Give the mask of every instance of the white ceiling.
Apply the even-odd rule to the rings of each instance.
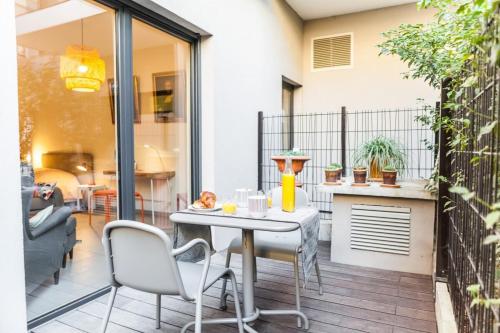
[[[364,11],[410,3],[415,3],[415,0],[286,0],[291,7],[295,10],[302,19],[307,20],[315,19],[334,16]]]
[[[114,54],[114,15],[114,11],[102,6],[106,10],[94,15],[88,16],[79,10],[79,17],[72,17],[71,21],[54,20],[51,12],[42,10],[16,17],[18,29],[23,33],[18,32],[17,41],[18,45],[28,48],[51,53],[57,55],[62,55],[68,45],[80,45],[82,41],[82,19],[83,21],[83,45],[97,49],[101,56],[110,56]],[[185,43],[172,36],[133,18],[133,51],[167,45],[171,46],[177,43]],[[71,0],[49,8],[53,9],[71,2]],[[32,19],[31,14],[39,15]]]

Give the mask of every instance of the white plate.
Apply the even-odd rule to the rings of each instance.
[[[223,207],[221,206],[223,205],[216,203],[214,207],[215,208],[197,208],[192,205],[189,205],[188,208],[190,210],[198,212],[211,212],[219,210]]]

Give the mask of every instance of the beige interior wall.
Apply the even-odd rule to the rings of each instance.
[[[434,105],[438,98],[438,92],[421,80],[403,80],[401,73],[408,71],[407,66],[394,56],[379,56],[379,49],[375,46],[383,41],[381,33],[398,26],[403,23],[423,23],[428,21],[432,18],[433,12],[426,10],[418,11],[415,4],[409,4],[370,11],[315,20],[306,21],[304,25],[303,92],[303,111],[308,113],[340,111],[341,106],[345,106],[350,110],[368,110],[388,108],[411,107],[417,105],[417,99],[422,98],[429,104]],[[353,33],[353,52],[354,56],[353,67],[349,69],[341,69],[315,72],[311,70],[311,49],[312,39],[316,37],[343,33]]]

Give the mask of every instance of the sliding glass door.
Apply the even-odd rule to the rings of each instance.
[[[36,1],[16,0],[17,20],[17,51],[19,86],[20,141],[23,181],[23,197],[24,221],[19,221],[24,227],[24,250],[28,319],[33,319],[65,304],[107,286],[108,280],[104,269],[105,259],[100,240],[103,226],[114,217],[118,195],[118,186],[116,174],[116,113],[114,81],[115,76],[115,10],[94,1]]]
[[[198,36],[132,2],[117,0],[16,0],[19,88],[19,102],[21,167],[23,176],[23,223],[24,234],[26,283],[29,326],[36,325],[81,303],[105,293],[109,288],[104,255],[100,240],[105,224],[117,218],[124,218],[155,225],[169,233],[173,230],[168,217],[173,211],[184,208],[200,184],[199,159],[199,134],[200,120],[197,81],[197,65]]]

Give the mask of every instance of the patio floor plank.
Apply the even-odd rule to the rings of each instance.
[[[423,275],[381,270],[370,268],[331,263],[328,259],[329,255],[329,247],[322,244],[320,248],[320,264],[324,287],[324,295],[318,295],[317,277],[313,273],[306,289],[301,290],[302,309],[310,320],[310,333],[350,332],[397,333],[436,332],[436,327],[431,277]],[[120,288],[116,300],[107,332],[178,332],[185,323],[194,319],[194,304],[186,302],[176,297],[162,296],[162,330],[155,330],[155,296],[128,288]],[[258,259],[258,279],[255,292],[257,306],[264,308],[293,308],[295,291],[292,264],[262,259]],[[96,332],[101,322],[107,300],[105,295],[38,328],[32,329],[35,333],[58,332]],[[263,316],[255,324],[254,328],[259,332],[272,333],[304,332],[296,327],[295,317],[274,316]],[[207,318],[234,316],[234,305],[230,300],[227,311],[222,311],[218,308],[221,283],[218,282],[205,293],[203,314]],[[236,332],[235,325],[212,326],[207,324],[202,331],[209,333],[228,332]],[[241,282],[241,256],[235,255],[230,264]],[[225,257],[224,253],[213,256],[212,264],[223,265]]]

